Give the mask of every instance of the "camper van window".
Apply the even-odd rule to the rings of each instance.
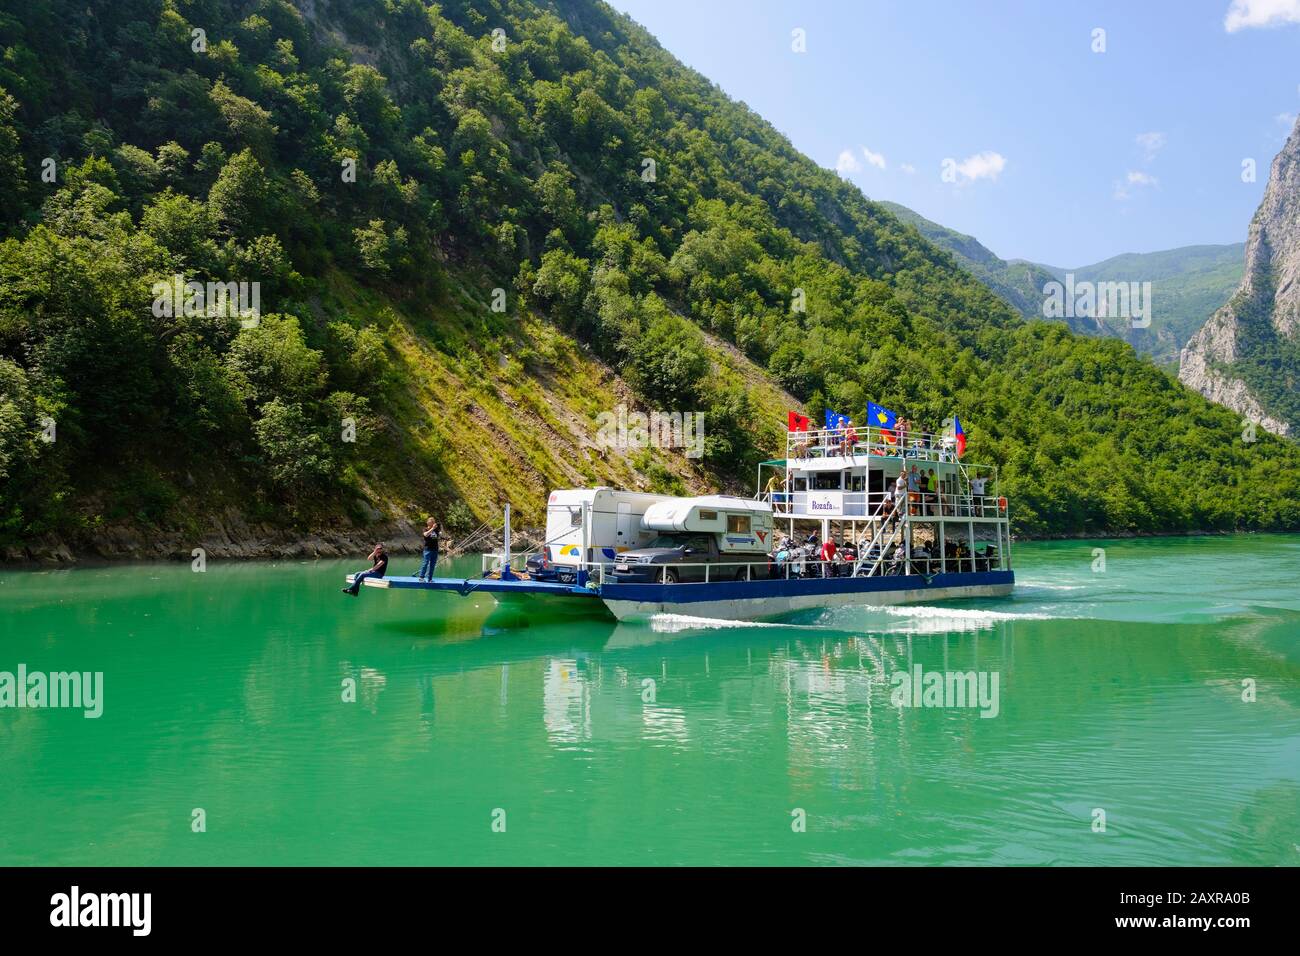
[[[711,521],[717,519],[717,511],[699,510],[699,518],[704,521]]]
[[[570,507],[571,525],[573,527],[579,527],[582,523],[582,514],[580,509],[572,507]]]
[[[751,520],[749,515],[736,515],[732,514],[727,516],[727,532],[735,534],[749,534],[751,529]]]

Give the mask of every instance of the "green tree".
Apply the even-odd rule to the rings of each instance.
[[[324,388],[326,375],[323,355],[306,344],[298,318],[291,315],[268,314],[262,317],[257,327],[242,330],[232,343],[226,357],[227,365],[241,383],[245,398],[259,406],[280,399],[295,405],[309,400]]]
[[[335,462],[330,443],[320,430],[313,426],[301,405],[276,398],[262,406],[254,430],[258,446],[264,459],[268,475],[278,488],[292,495],[300,495],[327,484],[334,475]]]
[[[705,341],[699,331],[680,317],[664,312],[653,317],[632,348],[629,372],[641,393],[664,409],[677,410],[691,409],[699,400],[711,365]]]

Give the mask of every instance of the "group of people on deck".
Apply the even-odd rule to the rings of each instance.
[[[986,493],[987,479],[983,477],[971,477],[969,483],[969,493],[965,496],[955,495],[950,487],[946,492],[943,483],[934,468],[922,469],[915,463],[909,469],[903,468],[896,479],[892,496],[884,499],[881,515],[886,518],[901,511],[905,504],[911,516],[953,514],[959,499],[975,517],[984,514],[984,497]],[[763,490],[777,512],[786,511],[787,494],[783,477],[774,471]]]
[[[934,468],[924,470],[913,464],[909,470],[901,471],[895,484],[894,502],[901,508],[902,491],[905,491],[910,515],[936,515],[941,513],[941,483]],[[943,513],[952,513],[949,505]],[[900,483],[906,487],[900,487]]]
[[[944,491],[942,482],[933,468],[924,470],[913,464],[909,470],[901,470],[895,482],[893,496],[884,503],[885,510],[900,510],[906,500],[910,515],[952,515],[959,499],[966,507],[969,514],[978,517],[985,513],[984,500],[988,478],[982,477],[972,477],[969,481],[969,493],[963,497]]]
[[[869,427],[865,435],[861,435],[853,419],[842,416],[824,430],[822,441],[817,445],[827,454],[855,455],[864,441],[873,453],[882,454],[896,453],[902,457],[928,457],[935,452],[939,461],[955,460],[955,444],[952,436],[941,436],[924,429],[917,431],[912,421],[904,417],[897,418],[893,428]],[[795,457],[807,457],[814,444],[805,440],[794,448]]]
[[[440,524],[432,517],[428,517],[420,541],[422,561],[416,575],[416,580],[432,582],[439,555],[441,536]],[[387,570],[389,557],[383,543],[377,543],[366,559],[373,563],[370,567],[354,575],[352,583],[342,589],[344,593],[356,596],[365,578],[383,578]]]
[[[885,546],[882,554],[879,544],[873,544],[873,535],[868,531],[859,535],[856,542],[851,534],[829,535],[823,543],[816,531],[810,534],[800,543],[785,534],[769,555],[772,577],[779,577],[784,573],[781,569],[789,563],[797,574],[807,575],[811,563],[811,575],[823,577],[849,576],[873,568],[879,559],[882,574],[890,575],[914,573],[926,574],[938,573],[942,567],[952,572],[994,569],[998,564],[998,548],[990,543],[974,555],[965,541],[949,540],[944,543],[942,561],[935,541],[919,538],[912,543],[910,571],[907,565],[907,553],[902,543],[892,541]]]

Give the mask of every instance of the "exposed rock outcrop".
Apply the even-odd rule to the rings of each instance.
[[[1244,277],[1232,299],[1209,319],[1181,352],[1179,378],[1193,389],[1279,435],[1293,436],[1300,426],[1291,416],[1276,409],[1277,395],[1264,395],[1233,370],[1232,366],[1279,344],[1295,346],[1300,335],[1300,121],[1274,160],[1265,194],[1249,228]],[[1286,369],[1286,389],[1294,394],[1294,377],[1300,369]]]

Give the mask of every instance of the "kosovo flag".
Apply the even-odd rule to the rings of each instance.
[[[894,430],[896,415],[893,411],[868,401],[867,414],[867,425],[881,429],[882,436],[889,444],[897,444],[897,439]]]
[[[867,413],[868,425],[885,429],[893,429],[896,422],[896,415],[893,411],[868,401]]]

